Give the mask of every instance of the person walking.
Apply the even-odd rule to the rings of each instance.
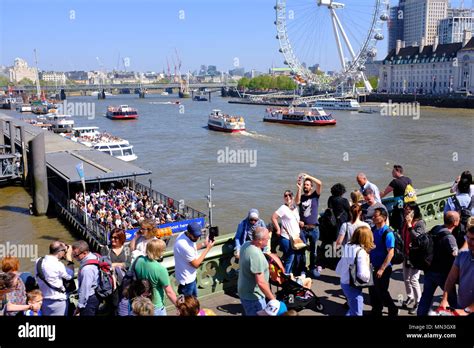
[[[167,315],[165,304],[165,294],[174,305],[176,305],[176,295],[171,285],[167,269],[159,262],[162,258],[166,248],[166,245],[164,241],[160,239],[148,241],[146,248],[146,256],[138,258],[135,265],[135,272],[138,280],[146,279],[150,282],[152,293],[152,299],[154,306],[154,316],[163,316]]]
[[[414,203],[406,203],[404,207],[404,221],[401,232],[401,236],[404,243],[403,277],[407,295],[406,299],[403,303],[403,307],[407,309],[409,314],[416,314],[421,296],[421,288],[419,280],[421,271],[417,269],[411,264],[409,259],[410,249],[410,243],[421,234],[426,233],[426,225],[422,218],[422,215],[418,204]],[[410,304],[414,307],[409,308]]]
[[[371,275],[370,260],[369,254],[375,247],[373,236],[371,229],[365,225],[355,230],[348,244],[344,245],[343,254],[336,268],[336,272],[340,277],[341,286],[348,302],[349,308],[348,312],[345,314],[348,316],[363,316],[363,299],[362,288],[353,287],[350,283],[350,266],[355,264],[357,269],[357,278],[366,283],[370,280]]]
[[[388,290],[389,288],[392,271],[391,261],[394,255],[395,239],[394,233],[387,224],[388,215],[385,209],[381,208],[376,208],[373,217],[374,226],[372,228],[374,238],[374,242],[376,246],[370,253],[370,259],[374,269],[373,273],[374,285],[369,288],[369,292],[372,309],[371,314],[375,316],[381,316],[384,305],[388,308],[388,312],[389,316],[397,316],[399,312]]]
[[[444,214],[444,224],[436,226],[430,231],[434,241],[433,248],[433,258],[430,267],[424,273],[424,286],[417,313],[418,316],[427,316],[431,308],[435,291],[439,287],[444,291],[447,278],[455,259],[458,254],[458,247],[456,242],[456,238],[452,235],[452,231],[459,225],[460,217],[458,213],[454,211],[450,211]],[[457,307],[456,291],[452,288],[448,295],[449,302],[453,307]]]
[[[275,297],[271,291],[269,283],[269,265],[262,251],[268,243],[269,239],[269,231],[263,227],[257,227],[254,233],[253,239],[244,243],[240,251],[240,268],[238,276],[238,293],[243,309],[245,316],[256,316],[258,312],[266,307],[266,298],[269,300],[275,300]]]
[[[92,260],[98,260],[97,256],[90,252],[89,245],[84,240],[80,240],[72,244],[72,255],[76,260],[80,262],[80,270],[78,276],[78,296],[79,294],[78,304],[76,309],[74,315],[87,316],[96,316],[97,314],[100,303],[99,299],[95,292],[98,285],[99,270],[97,266],[93,264],[87,264],[87,261]]]

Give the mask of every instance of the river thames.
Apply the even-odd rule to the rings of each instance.
[[[130,141],[138,158],[135,164],[152,172],[151,178],[154,189],[176,199],[183,199],[187,205],[207,213],[208,178],[212,178],[215,185],[213,193],[214,205],[214,224],[219,226],[222,233],[234,233],[238,223],[244,218],[250,208],[257,208],[266,222],[270,221],[271,214],[282,204],[283,191],[287,189],[295,190],[298,173],[305,172],[323,181],[322,204],[325,208],[331,185],[342,182],[349,192],[358,187],[354,177],[360,171],[364,171],[370,180],[383,190],[391,179],[392,164],[403,164],[406,175],[412,178],[416,189],[451,181],[464,170],[474,170],[474,153],[472,143],[474,132],[474,110],[421,108],[419,116],[383,116],[379,113],[366,114],[344,111],[330,111],[337,120],[336,127],[305,127],[263,123],[265,106],[229,104],[228,99],[213,97],[211,102],[195,102],[189,99],[180,99],[182,105],[163,104],[159,103],[178,99],[173,96],[147,95],[144,100],[135,95],[121,95],[101,100],[91,97],[72,97],[67,102],[86,102],[95,103],[96,116],[93,120],[86,117],[74,117],[76,126],[98,126],[102,130]],[[57,238],[72,242],[76,237],[57,219],[28,216],[28,205],[32,200],[21,187],[0,188],[0,242],[38,243],[40,255],[45,253],[50,241]],[[207,119],[211,110],[216,108],[230,114],[244,116],[248,132],[241,134],[226,134],[207,130]],[[109,120],[103,116],[108,105],[127,104],[138,109],[139,120],[122,122]],[[224,156],[238,150],[248,151],[247,163],[230,163],[234,159]],[[31,261],[22,259],[22,268],[31,269]],[[4,113],[18,117],[30,117],[12,112]],[[148,185],[146,177],[143,182]]]

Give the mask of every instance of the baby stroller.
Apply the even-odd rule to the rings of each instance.
[[[324,306],[314,292],[310,289],[304,287],[284,273],[284,267],[279,257],[275,254],[265,254],[269,265],[270,284],[276,286],[277,288],[276,296],[278,300],[282,301],[286,304],[288,309],[293,309],[297,311],[300,311],[307,308],[312,310],[321,312],[324,310]]]

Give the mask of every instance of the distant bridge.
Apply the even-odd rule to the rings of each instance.
[[[63,90],[66,92],[79,91],[97,91],[105,89],[106,90],[120,90],[127,89],[132,90],[141,89],[139,90],[166,89],[170,88],[175,89],[180,87],[180,83],[151,84],[131,83],[124,84],[100,84],[78,85],[69,85],[47,86],[41,86],[41,90],[52,92]],[[195,83],[189,84],[189,89],[219,89],[225,87],[237,87],[237,82],[230,82],[228,83]],[[32,92],[36,91],[36,85],[24,85],[22,86],[14,86],[12,90],[17,91]],[[5,91],[8,87],[4,87]]]

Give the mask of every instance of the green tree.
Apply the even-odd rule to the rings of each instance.
[[[11,84],[8,78],[3,76],[0,76],[0,86],[7,86]]]
[[[371,77],[368,79],[373,89],[377,89],[378,85],[378,77]],[[359,81],[356,85],[357,88],[361,88],[365,87],[364,83],[363,81]]]
[[[250,79],[246,77],[242,77],[238,82],[238,88],[248,88],[249,86]]]
[[[21,79],[18,83],[20,85],[33,85],[34,83],[31,79],[25,78]]]

